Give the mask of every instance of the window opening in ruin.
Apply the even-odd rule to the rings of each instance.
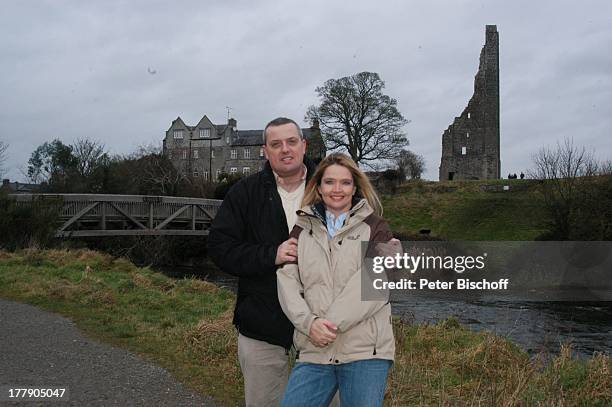
[[[469,138],[470,136],[469,132],[466,133],[466,138]]]
[[[449,172],[448,175],[448,180],[453,180],[454,176],[454,172]]]
[[[462,147],[461,151],[462,155],[466,155],[467,151],[467,147],[466,146],[462,146]]]
[[[470,119],[471,118],[471,114],[469,111],[467,114],[467,118]]]

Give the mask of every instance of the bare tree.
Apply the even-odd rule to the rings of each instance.
[[[603,176],[607,176],[612,175],[612,160],[607,160],[603,162],[598,166],[598,174]]]
[[[543,180],[541,188],[545,204],[551,215],[553,224],[553,234],[560,239],[569,239],[572,231],[572,224],[575,219],[581,204],[585,198],[584,194],[589,190],[582,187],[586,185],[584,178],[598,175],[598,165],[592,153],[581,147],[575,146],[572,139],[566,139],[561,143],[557,143],[555,148],[545,147],[539,150],[532,158],[536,169],[530,173],[532,178]]]
[[[163,155],[161,146],[151,144],[139,146],[138,152],[132,158],[137,160],[139,163],[138,177],[141,185],[145,187],[149,193],[158,193],[162,195],[176,195],[181,184],[187,181],[186,177],[179,172],[168,158]]]
[[[72,153],[77,160],[76,168],[79,175],[83,177],[89,177],[101,166],[107,164],[109,160],[108,154],[105,152],[105,148],[103,144],[97,141],[93,141],[85,138],[81,138],[76,140],[72,146]]]
[[[425,161],[423,157],[409,150],[403,149],[405,150],[401,150],[396,159],[396,163],[401,175],[403,179],[409,178],[410,179],[420,179],[425,169]]]
[[[356,163],[369,163],[379,160],[393,159],[398,153],[400,149],[409,143],[401,129],[407,122],[397,108],[397,101],[381,92],[386,86],[377,73],[363,72],[350,76],[326,81],[322,86],[315,88],[321,102],[319,106],[310,106],[306,114],[306,121],[318,120],[327,148],[332,151],[346,151]]]
[[[5,169],[5,165],[7,158],[6,153],[8,149],[8,144],[1,140],[0,141],[0,178],[4,176]]]

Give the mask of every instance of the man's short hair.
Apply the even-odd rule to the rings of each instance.
[[[266,133],[268,128],[270,127],[274,127],[283,125],[288,124],[293,124],[296,128],[300,137],[300,139],[304,139],[303,133],[301,128],[300,127],[294,120],[284,117],[278,117],[268,123],[264,128],[262,136],[264,145],[266,144]]]

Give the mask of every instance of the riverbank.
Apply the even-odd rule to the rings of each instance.
[[[241,404],[242,386],[236,355],[235,334],[230,320],[235,296],[229,291],[197,279],[173,279],[145,268],[138,268],[126,260],[87,250],[63,251],[56,250],[40,251],[29,250],[15,253],[0,252],[0,297],[31,304],[69,317],[87,335],[134,352],[172,372],[178,380],[200,393],[213,397],[226,405]],[[578,360],[571,355],[571,348],[565,347],[559,356],[549,362],[532,358],[505,339],[486,332],[475,333],[463,328],[453,319],[433,326],[404,324],[400,321],[395,322],[397,357],[386,395],[386,406],[401,406],[417,404],[432,405],[480,404],[509,405],[531,404],[560,405],[605,405],[611,403],[612,386],[610,379],[611,362],[609,356],[597,355],[587,360]]]

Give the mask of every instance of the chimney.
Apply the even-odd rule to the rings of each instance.
[[[237,127],[237,121],[233,118],[229,118],[228,121],[228,126],[229,126],[235,131]]]

